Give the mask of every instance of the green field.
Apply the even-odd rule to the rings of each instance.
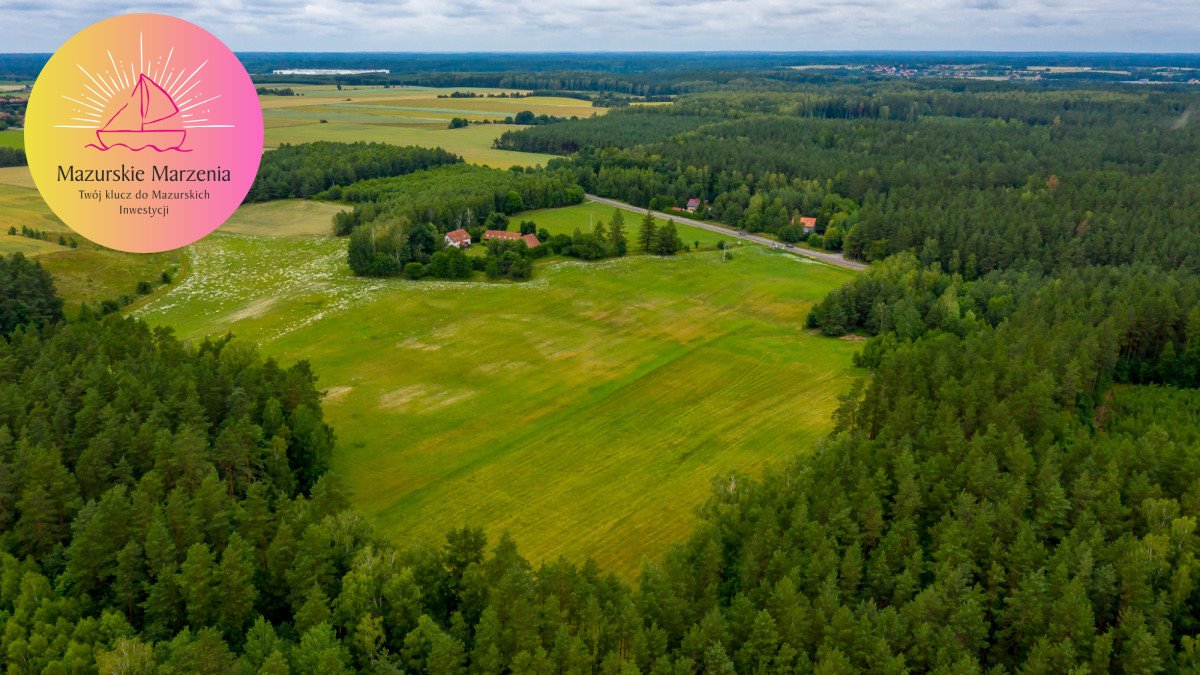
[[[483,125],[451,130],[440,124],[435,127],[398,124],[368,124],[342,121],[336,116],[331,116],[328,124],[312,123],[267,128],[265,134],[267,147],[275,147],[283,143],[297,144],[318,141],[354,142],[361,141],[383,142],[398,145],[417,145],[427,147],[439,147],[462,156],[467,162],[502,168],[516,165],[527,166],[542,165],[553,156],[493,149],[491,145],[494,138],[510,127],[503,125]]]
[[[326,235],[332,233],[332,221],[333,215],[348,208],[340,205],[308,200],[293,199],[254,204],[242,205],[220,229],[221,232],[249,235],[284,236]]]
[[[94,244],[69,229],[54,215],[33,186],[26,167],[9,167],[0,170],[0,256],[19,252],[35,258],[54,275],[57,292],[64,298],[68,315],[75,314],[81,302],[97,303],[124,295],[134,295],[137,283],[142,280],[153,282],[157,288],[162,271],[179,269],[186,263],[182,253],[136,254],[115,251]],[[23,226],[49,233],[50,240],[34,239],[18,234]],[[75,239],[79,246],[74,249],[58,244],[58,235]],[[302,210],[293,209],[294,214],[309,213],[325,204],[304,205]],[[18,229],[17,235],[7,234],[10,227]],[[280,202],[283,206],[280,211],[287,209],[287,202]]]
[[[596,223],[604,222],[606,226],[611,223],[614,213],[614,207],[592,202],[586,202],[579,205],[554,209],[547,209],[519,214],[513,217],[510,229],[516,229],[518,223],[523,220],[535,221],[539,228],[545,228],[552,234],[573,234],[577,228],[582,232],[590,232]],[[684,225],[676,222],[677,231],[688,247],[694,246],[697,241],[702,249],[714,249],[719,241],[724,241],[731,246],[735,247],[743,244],[735,237],[721,235],[712,231]],[[637,239],[637,234],[642,215],[626,210],[622,212],[625,223],[624,229],[629,240],[629,251],[636,252],[643,250]],[[660,226],[666,223],[665,219],[655,218],[656,224]]]
[[[54,232],[66,232],[70,230],[50,210],[38,192],[33,187],[22,187],[0,183],[0,223],[5,231],[11,226],[16,226],[18,230],[23,226]],[[13,167],[26,171],[25,167]]]
[[[57,291],[64,299],[68,316],[73,316],[83,301],[93,305],[125,294],[136,298],[136,286],[139,281],[149,281],[160,293],[168,287],[160,287],[160,275],[166,270],[175,276],[186,263],[185,255],[178,251],[150,254],[135,254],[112,250],[82,242],[77,250],[59,247],[38,257],[38,261],[53,275]]]
[[[460,155],[468,162],[503,168],[544,164],[552,155],[497,150],[491,147],[493,140],[505,131],[522,127],[499,124],[478,125],[452,130],[447,128],[452,117],[464,117],[476,122],[487,120],[498,121],[523,110],[558,116],[588,116],[605,113],[605,109],[592,107],[587,101],[557,97],[448,99],[436,97],[457,90],[414,87],[384,89],[380,87],[348,88],[339,91],[333,86],[294,85],[270,85],[276,87],[290,86],[303,96],[259,96],[264,111],[265,147],[320,141],[369,141],[442,148]],[[0,146],[23,147],[23,132],[16,130],[0,130]],[[460,88],[458,91],[501,92],[495,89]],[[11,181],[0,172],[0,184]]]
[[[5,129],[0,132],[0,147],[24,148],[24,142],[23,131],[14,129]]]
[[[502,120],[523,110],[541,114],[584,117],[603,113],[604,109],[592,107],[589,102],[560,97],[498,98],[437,98],[456,90],[419,87],[347,87],[339,91],[333,86],[271,84],[272,87],[292,86],[301,96],[260,96],[266,128],[265,139],[267,147],[316,141],[371,141],[442,148],[463,156],[465,161],[503,168],[542,164],[551,156],[492,149],[492,141],[505,131],[519,127],[507,125],[475,125],[453,131],[447,128],[452,117],[464,117],[474,122]],[[484,93],[510,90],[462,88],[457,90]]]
[[[14,167],[0,167],[0,185],[22,187],[24,188],[35,189],[35,185],[27,166],[16,166]]]
[[[633,576],[642,560],[685,536],[713,479],[734,470],[751,472],[809,446],[830,429],[830,412],[857,372],[849,364],[855,343],[813,335],[801,329],[808,307],[852,274],[750,246],[728,263],[712,250],[666,259],[641,255],[595,263],[543,260],[533,281],[521,284],[357,279],[345,267],[344,241],[325,237],[264,237],[218,233],[188,248],[190,275],[134,313],[191,339],[228,330],[286,362],[309,359],[327,392],[325,410],[339,437],[334,466],[353,490],[355,505],[396,539],[437,541],[447,529],[468,523],[485,526],[491,536],[509,530],[532,559],[595,557],[605,568]],[[592,208],[584,206],[516,216],[564,226]]]
[[[0,183],[0,254],[9,254],[19,252],[31,256],[66,250],[55,242],[59,233],[78,238],[52,213],[36,190],[32,188]],[[8,233],[11,226],[19,232],[23,226],[53,234],[52,241],[33,239],[17,234],[12,236]],[[28,176],[26,167],[11,167],[4,170],[16,176],[19,170]]]

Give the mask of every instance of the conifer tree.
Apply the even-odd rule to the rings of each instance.
[[[628,246],[627,235],[625,231],[625,224],[622,209],[616,207],[609,225],[608,244],[611,256],[618,257],[626,256]]]
[[[638,234],[638,242],[643,251],[649,253],[654,252],[654,246],[657,239],[657,231],[653,215],[650,211],[647,211],[640,222]]]

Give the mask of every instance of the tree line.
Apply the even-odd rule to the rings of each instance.
[[[527,278],[533,270],[529,258],[543,253],[532,251],[488,249],[490,259],[477,262],[457,249],[443,245],[445,232],[464,228],[478,244],[485,229],[508,229],[508,216],[522,210],[563,206],[582,202],[584,193],[563,174],[536,170],[504,170],[457,164],[398,177],[362,181],[343,188],[337,187],[320,194],[319,198],[336,199],[353,204],[355,208],[335,214],[333,226],[337,235],[349,235],[348,263],[356,275],[395,276],[404,273],[411,277],[466,278],[476,267],[496,277]],[[491,274],[497,265],[501,271]]]
[[[484,223],[493,212],[510,215],[520,210],[564,206],[580,203],[585,195],[582,190],[564,173],[520,169],[504,170],[472,165],[457,165],[440,167],[403,176],[360,181],[345,187],[336,186],[317,195],[319,199],[337,200],[354,205],[353,209],[337,215],[334,220],[335,234],[345,235],[362,225],[384,217],[403,216],[414,222],[430,223],[442,230],[474,227]]]
[[[410,146],[400,147],[388,144],[363,142],[343,143],[321,141],[296,145],[284,144],[263,154],[258,173],[244,202],[249,203],[288,198],[311,198],[336,186],[345,186],[363,180],[404,175],[432,167],[463,162],[461,158],[440,148],[432,149]]]
[[[23,148],[0,147],[0,167],[19,166],[27,166],[27,159]]]
[[[585,190],[643,206],[681,206],[694,197],[709,202],[701,215],[743,229],[799,239],[794,227],[799,217],[816,217],[820,246],[844,249],[850,257],[872,261],[906,250],[970,277],[1032,262],[1049,271],[1091,264],[1145,262],[1200,270],[1200,235],[1190,224],[1198,205],[1197,166],[1189,160],[1200,148],[1200,134],[1186,113],[1191,99],[1173,92],[976,90],[957,91],[926,86],[852,89],[826,93],[711,93],[686,96],[667,110],[641,109],[512,133],[501,140],[502,146],[575,153],[550,163],[551,169],[571,172]],[[838,114],[826,107],[861,108],[862,115]],[[899,109],[916,105],[916,115],[899,115]]]

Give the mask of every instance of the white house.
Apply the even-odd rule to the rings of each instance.
[[[461,249],[465,249],[470,247],[472,243],[469,233],[464,229],[456,229],[445,234],[445,245]]]

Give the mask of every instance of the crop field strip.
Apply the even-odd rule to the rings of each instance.
[[[383,88],[379,87],[345,88],[340,91],[331,86],[272,84],[276,89],[291,86],[300,96],[260,96],[266,127],[265,139],[267,147],[324,140],[351,142],[360,140],[443,148],[463,156],[467,161],[502,168],[545,164],[551,155],[493,150],[492,140],[507,130],[520,127],[501,124],[474,124],[466,128],[452,130],[447,128],[452,118],[461,117],[474,122],[499,122],[524,110],[539,114],[585,117],[604,113],[606,109],[593,107],[586,101],[560,97],[497,98],[437,98],[455,91],[485,94],[511,91],[479,88],[437,89],[414,87]]]

